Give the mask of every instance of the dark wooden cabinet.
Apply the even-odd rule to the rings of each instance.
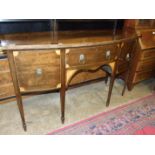
[[[132,63],[132,68],[130,76],[129,85],[129,89],[131,90],[135,84],[142,81],[150,78],[155,77],[155,21],[154,19],[150,19],[144,20],[145,19],[140,19],[138,20],[127,20],[125,24],[125,28],[126,30],[130,30],[132,29],[139,37],[138,41],[138,45],[135,53],[135,57]]]
[[[138,29],[146,29],[155,28],[155,19],[134,19],[130,20],[125,20],[125,25],[124,23],[125,27],[129,28]]]
[[[115,40],[105,41],[100,42],[68,44],[59,44],[31,45],[16,45],[3,47],[3,51],[7,53],[7,55],[9,62],[9,66],[13,83],[18,106],[20,113],[23,125],[24,130],[26,131],[26,126],[22,101],[22,95],[25,93],[39,92],[50,91],[51,89],[55,89],[60,88],[61,108],[61,120],[63,124],[65,117],[65,93],[72,80],[80,73],[85,72],[90,73],[94,73],[100,70],[104,73],[103,66],[110,66],[112,71],[113,78],[116,74],[117,64],[118,60],[125,56],[125,60],[127,57],[127,53],[123,55],[121,51],[127,51],[123,49],[134,49],[134,43],[136,43],[136,36],[134,35],[129,37]],[[113,79],[110,83],[106,105],[107,106],[109,105],[113,84]],[[127,43],[128,46],[126,46],[126,41]]]

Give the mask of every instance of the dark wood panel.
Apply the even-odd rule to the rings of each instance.
[[[140,81],[148,79],[154,76],[155,76],[155,70],[150,70],[152,71],[148,71],[136,72],[134,78],[134,83],[140,82]]]
[[[154,65],[155,59],[155,20],[153,19],[138,19],[134,20],[134,19],[132,20],[126,20],[125,23],[125,28],[124,30],[129,32],[134,31],[139,37],[139,39],[137,49],[135,53],[135,57],[133,61],[132,62],[132,66],[129,81],[128,80],[129,85],[128,87],[130,91],[136,83],[146,79],[151,78],[154,76],[153,71],[155,68],[155,63]]]
[[[143,50],[146,49],[155,48],[155,29],[150,29],[152,30],[148,29],[146,30],[140,30],[136,32],[141,35],[141,36],[139,40],[139,44],[140,42],[141,47]]]
[[[155,59],[149,59],[146,61],[141,61],[139,62],[137,67],[137,71],[150,70],[154,70],[155,68]]]
[[[141,57],[140,60],[152,59],[154,58],[155,60],[155,49],[150,49],[152,50],[146,50],[142,51]],[[153,60],[151,60],[151,61],[152,61]]]

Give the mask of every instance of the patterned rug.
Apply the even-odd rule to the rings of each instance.
[[[140,135],[146,135],[151,134],[149,135],[155,134],[155,94],[151,94],[151,95],[144,97],[114,109],[110,111],[101,113],[97,115],[84,120],[78,122],[60,129],[58,129],[48,134],[51,135]]]

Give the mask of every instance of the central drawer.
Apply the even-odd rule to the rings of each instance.
[[[17,74],[19,83],[21,90],[21,91],[30,90],[34,90],[49,89],[53,89],[57,88],[58,85],[60,85],[60,54],[57,54],[57,52],[47,50],[49,51],[26,51],[18,52],[18,55],[15,51],[14,54],[14,56],[17,70]]]
[[[79,48],[71,49],[66,50],[66,64],[67,68],[77,67],[82,66],[91,66],[100,64],[105,63],[107,63],[113,61],[117,55],[117,49],[118,49],[116,44],[112,44],[114,45],[109,45],[94,47]]]

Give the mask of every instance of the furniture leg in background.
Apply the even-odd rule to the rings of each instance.
[[[125,74],[124,85],[122,92],[122,96],[124,96],[127,85],[129,75],[129,71],[128,69],[126,76]]]
[[[20,114],[22,121],[22,123],[24,131],[28,130],[27,129],[25,119],[23,106],[22,102],[22,98],[19,85],[17,76],[16,67],[13,54],[13,51],[7,51],[8,60],[9,60],[10,71],[13,83],[14,88],[17,101],[17,103]]]

